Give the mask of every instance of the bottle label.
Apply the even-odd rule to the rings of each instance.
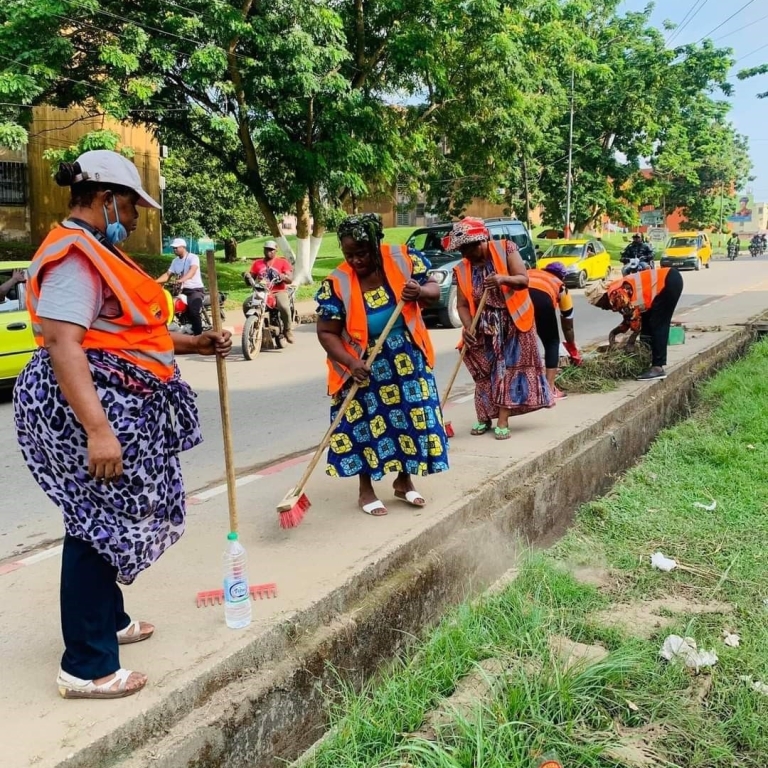
[[[247,581],[240,579],[224,579],[224,592],[226,601],[232,603],[241,602],[248,599],[249,588],[248,587]]]

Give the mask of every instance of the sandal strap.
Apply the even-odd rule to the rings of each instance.
[[[117,637],[120,639],[138,637],[141,635],[141,622],[138,620],[133,620],[123,629],[117,632]]]
[[[80,679],[60,669],[57,680],[57,686],[84,693],[99,693],[120,692],[126,690],[127,683],[133,671],[123,668],[119,668],[112,676],[109,680],[101,684],[95,684],[92,680]],[[118,686],[114,688],[115,682],[118,682]]]
[[[374,512],[381,510],[387,511],[386,507],[382,501],[377,499],[368,504],[362,505],[361,508],[363,512],[369,515],[376,516],[384,516],[382,515],[374,515]]]

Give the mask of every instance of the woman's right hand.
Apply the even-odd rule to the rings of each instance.
[[[123,473],[122,446],[109,426],[88,435],[88,455],[89,465],[88,470],[93,479],[110,481],[117,480]]]
[[[476,343],[477,339],[476,335],[468,328],[464,327],[462,330],[462,335],[463,339],[466,344],[472,345]]]
[[[363,361],[359,359],[355,359],[350,362],[349,369],[355,381],[360,384],[363,384],[367,382],[370,376],[370,367]]]

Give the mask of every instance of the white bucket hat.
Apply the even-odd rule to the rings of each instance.
[[[277,250],[277,244],[275,240],[267,240],[263,246],[265,250],[266,249]]]
[[[160,209],[161,207],[155,200],[144,191],[140,176],[134,163],[119,153],[108,150],[96,150],[86,152],[78,157],[77,161],[82,171],[75,177],[74,182],[89,181],[110,184],[118,184],[133,190],[139,197],[138,206]]]
[[[171,247],[173,248],[182,247],[186,248],[188,246],[187,245],[186,241],[182,238],[175,238],[171,243]]]

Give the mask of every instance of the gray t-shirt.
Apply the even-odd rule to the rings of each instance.
[[[37,311],[38,317],[71,323],[89,329],[97,317],[113,318],[121,315],[121,307],[116,297],[87,257],[77,252],[70,252],[67,256],[44,270],[41,277],[40,296]]]

